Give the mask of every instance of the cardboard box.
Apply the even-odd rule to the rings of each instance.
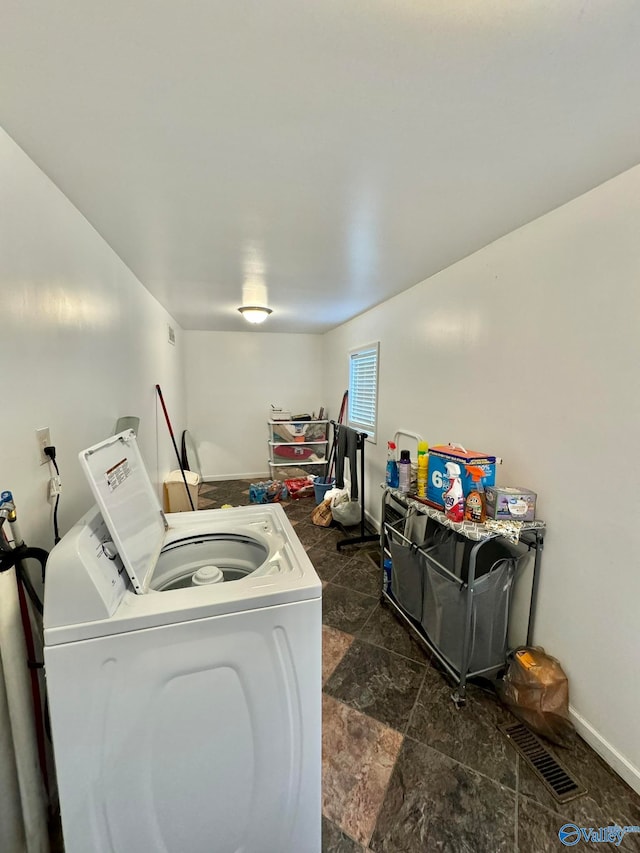
[[[494,487],[486,488],[485,492],[487,517],[495,519],[509,519],[521,521],[531,521],[535,520],[536,493],[529,490],[517,487]]]
[[[462,449],[455,445],[438,445],[429,448],[427,495],[427,501],[437,507],[444,508],[443,494],[448,488],[448,479],[446,467],[446,462],[455,462],[460,468],[461,473],[460,477],[465,497],[474,489],[473,477],[468,473],[467,466],[480,467],[484,471],[483,483],[484,489],[495,484],[495,475],[496,457],[471,450]]]

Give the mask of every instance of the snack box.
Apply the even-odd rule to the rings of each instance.
[[[449,481],[446,468],[446,462],[454,462],[458,464],[461,472],[460,477],[465,498],[474,487],[474,481],[466,466],[474,466],[482,469],[484,473],[482,482],[485,489],[495,484],[495,477],[496,457],[463,448],[458,445],[448,445],[436,445],[429,448],[428,476],[427,493],[426,498],[429,503],[439,508],[444,508],[443,494],[447,491]]]
[[[511,519],[521,521],[531,521],[535,520],[536,493],[529,490],[517,487],[494,487],[485,488],[486,512],[487,517],[494,519]]]

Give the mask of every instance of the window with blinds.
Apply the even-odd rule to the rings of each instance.
[[[349,376],[348,413],[348,426],[361,432],[366,432],[370,439],[375,442],[376,438],[379,342],[354,350],[350,353]]]

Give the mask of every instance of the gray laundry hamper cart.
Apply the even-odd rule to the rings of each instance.
[[[383,496],[381,542],[382,603],[388,606],[420,643],[432,653],[456,684],[452,698],[459,707],[465,703],[467,679],[481,676],[493,677],[506,663],[510,614],[515,580],[521,577],[520,563],[523,559],[530,565],[527,554],[533,554],[533,570],[527,574],[531,584],[526,642],[530,644],[534,618],[538,573],[544,538],[545,523],[538,520],[519,524],[517,535],[510,541],[501,528],[491,529],[490,525],[451,521],[439,510],[386,487]],[[415,514],[428,516],[427,527],[407,523]],[[385,566],[390,556],[391,576],[389,588],[384,587]],[[519,592],[520,601],[526,592]]]
[[[435,553],[452,568],[456,558],[456,543],[454,534],[434,524],[428,519],[424,531],[424,540],[419,544],[412,542],[406,534],[412,532],[408,529],[411,515],[387,527],[388,541],[392,559],[391,590],[394,597],[409,615],[418,622],[422,622],[425,597],[425,588],[428,571],[426,559],[426,550]],[[398,530],[402,526],[405,532]]]
[[[473,579],[473,590],[462,579],[455,580],[441,571],[442,563],[434,556],[435,548],[425,554],[425,581],[423,587],[423,605],[421,623],[430,638],[450,664],[459,671],[465,670],[478,674],[490,671],[505,664],[507,649],[507,633],[512,589],[517,563],[517,557],[507,555],[496,561],[487,572]],[[466,619],[470,620],[466,633]]]

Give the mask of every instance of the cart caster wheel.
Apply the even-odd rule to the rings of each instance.
[[[466,698],[459,695],[457,691],[450,696],[455,705],[457,710],[461,710],[465,706],[466,702]]]

